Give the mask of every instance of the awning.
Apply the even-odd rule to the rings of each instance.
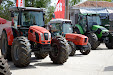
[[[113,18],[113,9],[107,9],[107,10],[109,14],[109,20],[111,20],[112,22]]]
[[[107,9],[108,13],[113,13],[113,9]]]
[[[83,14],[87,13],[94,14],[99,13],[97,14],[102,13],[108,13],[106,9],[104,8],[100,9],[96,8],[98,9],[94,8],[96,9],[92,9],[88,8],[90,9],[80,9],[80,12]]]

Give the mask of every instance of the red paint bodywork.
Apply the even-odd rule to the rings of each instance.
[[[88,41],[88,37],[80,34],[66,34],[65,36],[66,40],[73,42],[75,45],[87,45]],[[85,38],[87,38],[86,42],[85,43]]]
[[[14,39],[13,34],[12,28],[10,27],[2,29],[5,30],[7,35],[8,43],[8,45],[12,45],[13,39]]]
[[[7,21],[5,19],[1,18],[0,19],[0,24],[5,24]]]
[[[50,44],[51,42],[51,40],[45,40],[45,38],[43,42],[41,39],[41,33],[44,35],[44,33],[46,33],[50,34],[50,32],[46,29],[42,27],[38,26],[30,26],[28,33],[28,40],[38,43],[45,45],[45,44]],[[39,36],[39,41],[40,42],[36,41],[36,38],[35,31]],[[30,30],[34,31],[31,33]],[[41,43],[44,42],[46,43]],[[45,36],[43,36],[43,37],[44,37]],[[48,42],[49,42],[50,43],[48,43]]]

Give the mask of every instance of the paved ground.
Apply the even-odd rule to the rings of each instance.
[[[92,50],[90,54],[88,55],[81,55],[79,51],[78,50],[76,56],[70,57],[69,58],[67,62],[63,65],[58,65],[52,64],[52,63],[49,58],[48,56],[46,59],[42,60],[36,60],[33,54],[32,57],[31,62],[30,66],[29,66],[25,68],[16,68],[13,64],[12,62],[7,62],[11,65],[11,69],[12,75],[113,75],[113,50],[109,50],[105,47],[106,46],[102,44],[102,45],[99,46],[98,50]]]

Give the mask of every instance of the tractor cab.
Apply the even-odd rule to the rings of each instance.
[[[83,29],[84,32],[88,31],[92,31],[93,24],[94,25],[101,25],[101,21],[99,15],[97,14],[80,14],[78,21],[79,25],[81,25]]]
[[[71,25],[71,20],[63,19],[54,19],[50,21],[51,28],[52,36],[55,36],[64,35],[68,33],[72,33],[73,32],[72,23]]]
[[[43,8],[39,8],[27,7],[17,7],[19,8],[15,7],[11,7],[13,8],[10,8],[12,20],[12,26],[13,28],[21,30],[23,35],[25,36],[29,36],[27,35],[28,33],[27,34],[28,31],[30,26],[35,26],[33,25],[38,26],[44,27],[44,15],[42,14],[44,14],[43,10],[44,12]]]

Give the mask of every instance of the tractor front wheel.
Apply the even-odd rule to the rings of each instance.
[[[67,52],[69,52],[68,49],[69,44],[68,43],[65,39],[66,38],[60,37],[56,37],[52,39],[52,51],[49,53],[50,57],[54,64],[62,64],[66,62],[68,58],[69,53]]]
[[[71,48],[71,54],[70,52],[69,56],[74,56],[76,52],[76,47],[74,43],[69,41],[70,42],[68,42]]]
[[[89,42],[91,45],[91,49],[94,50],[100,45],[100,42],[99,42],[97,37],[95,33],[89,33],[91,34],[87,34],[88,38],[89,38]]]
[[[25,67],[29,65],[31,56],[31,51],[30,44],[27,38],[26,38],[22,36],[20,37],[18,37],[13,40],[12,48],[11,49],[12,59],[14,63],[15,66],[20,67]]]
[[[8,45],[8,41],[6,31],[3,31],[2,33],[1,40],[1,44],[2,44],[1,48],[1,52],[5,59],[8,59],[9,61],[12,60],[11,55],[11,46]]]
[[[88,55],[89,54],[91,50],[91,46],[89,42],[87,45],[87,50],[82,49],[84,50],[80,50],[80,52],[84,55]]]

